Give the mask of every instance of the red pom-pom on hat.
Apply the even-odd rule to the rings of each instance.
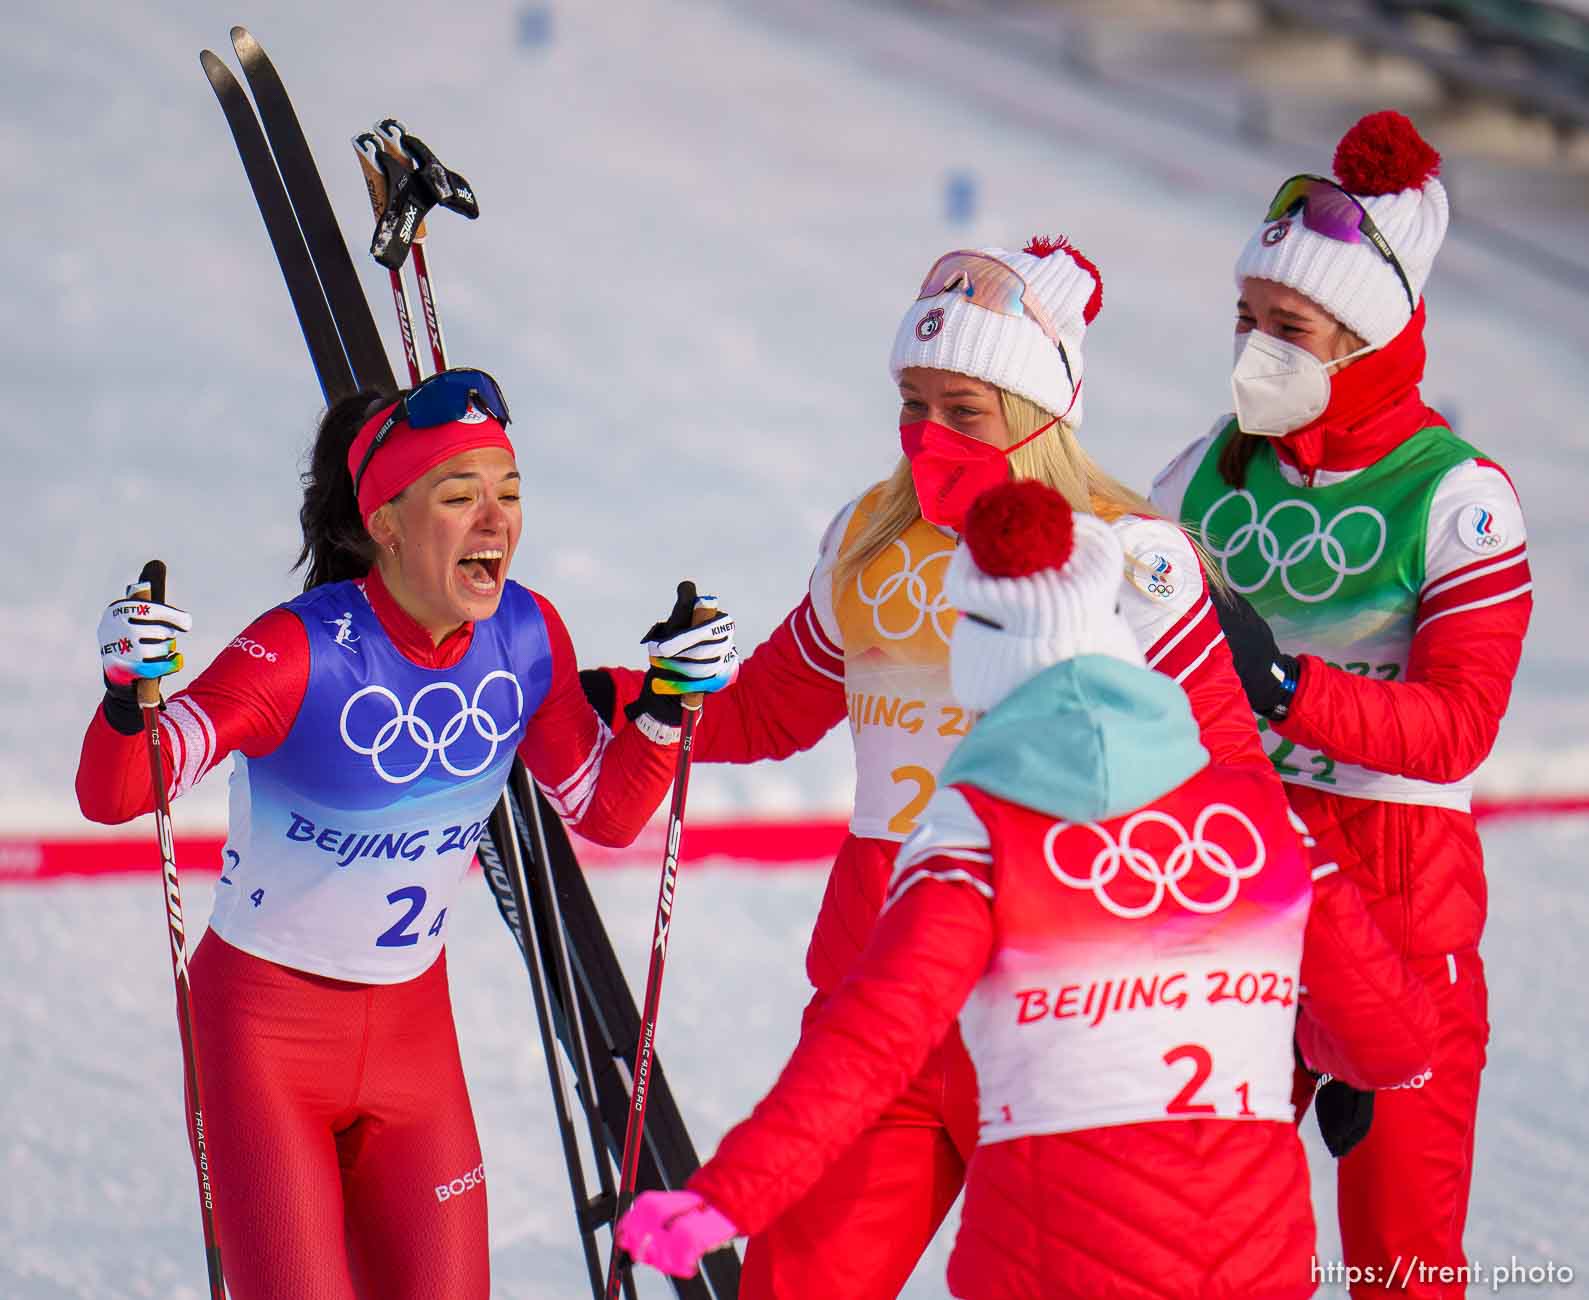
[[[1385,195],[1421,187],[1439,172],[1441,160],[1439,153],[1423,139],[1412,122],[1403,114],[1387,109],[1365,116],[1346,132],[1336,150],[1333,166],[1336,177],[1347,191],[1358,196]]]
[[[1077,265],[1094,279],[1094,289],[1083,309],[1084,323],[1090,325],[1102,308],[1102,288],[1101,275],[1095,264],[1063,236],[1034,235],[1022,251],[1035,257],[1045,258],[1056,252],[1065,252]]]
[[[1019,479],[983,491],[968,509],[963,535],[977,568],[990,577],[1023,577],[1046,569],[1063,567],[1072,553],[1074,537],[1073,509],[1061,494],[1037,480]]]

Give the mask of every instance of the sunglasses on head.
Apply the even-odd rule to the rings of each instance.
[[[485,412],[505,427],[510,421],[507,403],[494,377],[479,369],[457,368],[438,372],[423,381],[400,399],[376,433],[365,453],[354,477],[354,493],[356,498],[363,475],[375,453],[400,422],[415,430],[440,427],[463,419],[473,410]]]
[[[978,306],[1002,315],[1030,318],[1058,350],[1073,389],[1076,381],[1058,331],[1035,294],[1021,275],[999,259],[973,251],[955,251],[942,256],[929,271],[918,292],[918,301],[952,291],[960,292]]]
[[[1270,203],[1265,219],[1269,223],[1292,216],[1300,209],[1304,227],[1322,236],[1343,243],[1369,243],[1394,270],[1406,293],[1411,311],[1416,311],[1416,300],[1404,271],[1389,243],[1359,200],[1334,181],[1318,175],[1301,174],[1285,180]]]

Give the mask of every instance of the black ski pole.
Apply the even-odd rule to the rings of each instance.
[[[154,813],[163,873],[187,1103],[189,1136],[193,1147],[211,1300],[225,1300],[225,1288],[215,1223],[206,1131],[201,1098],[200,1071],[194,1039],[183,913],[174,849],[174,836],[159,733],[160,687],[159,679],[139,679],[136,692],[142,712],[155,802]],[[146,563],[138,581],[152,603],[165,603],[165,565],[157,559]]]
[[[412,256],[429,343],[437,370],[446,369],[446,348],[429,267],[426,224],[421,220],[413,236]],[[411,169],[416,166],[416,160],[404,146],[418,143],[396,119],[383,119],[375,129],[389,155]],[[473,209],[478,214],[477,203]]]
[[[380,223],[386,210],[391,188],[383,159],[386,151],[373,133],[365,132],[353,137],[352,142],[358,156],[375,218]],[[388,271],[405,359],[411,383],[415,387],[421,382],[422,375],[413,332],[412,315],[406,286],[400,267],[389,267]]]

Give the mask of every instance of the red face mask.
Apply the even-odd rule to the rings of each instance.
[[[900,427],[902,449],[909,463],[923,518],[933,525],[959,531],[971,505],[980,494],[1010,478],[1009,456],[1014,450],[1029,443],[1058,422],[1057,416],[1020,442],[1002,450],[989,443],[927,420],[911,422]]]

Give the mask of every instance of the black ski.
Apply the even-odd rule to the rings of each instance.
[[[210,50],[200,54],[201,64],[227,120],[286,283],[327,404],[358,390],[340,336],[293,211],[293,208],[251,104],[230,69]]]
[[[640,1024],[639,1011],[563,824],[517,762],[509,789],[517,831],[529,851],[527,858],[532,872],[544,871],[555,896],[556,919],[543,907],[531,907],[546,986],[555,993],[560,983],[554,963],[564,945],[574,979],[577,1010],[594,1079],[595,1092],[612,1160],[620,1160],[631,1102],[631,1083]],[[700,1163],[658,1057],[653,1064],[638,1184],[640,1190],[681,1188]],[[739,1258],[727,1249],[704,1257],[700,1274],[688,1280],[669,1279],[680,1300],[734,1300],[738,1293]],[[496,845],[481,839],[481,862],[500,911],[522,950],[524,946],[505,872],[493,866],[502,860]],[[565,1008],[559,999],[554,1009],[557,1032],[571,1058],[578,1060]],[[543,868],[527,812],[532,799],[538,803],[546,848]],[[551,928],[560,919],[561,936]]]
[[[359,388],[397,389],[392,368],[305,136],[281,78],[260,44],[240,25],[231,29],[231,38],[257,106],[260,119],[345,346]]]

